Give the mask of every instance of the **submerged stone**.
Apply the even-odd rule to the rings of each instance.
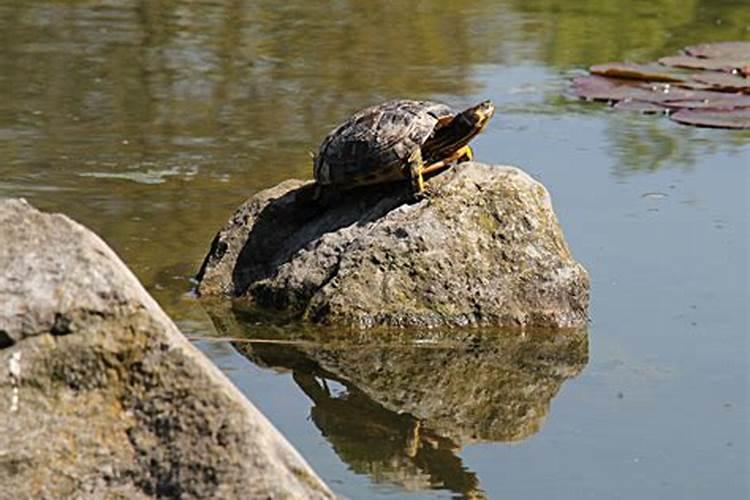
[[[315,186],[310,182],[290,180],[257,194],[243,204],[217,235],[199,273],[197,292],[202,296],[220,295],[239,298],[258,306],[283,310],[319,323],[337,323],[368,327],[377,325],[406,326],[469,325],[575,327],[586,324],[590,282],[584,268],[571,257],[545,187],[517,168],[468,162],[429,180],[429,196],[416,204],[401,184],[376,186],[343,192],[323,206],[311,199]]]
[[[22,200],[0,201],[0,415],[0,498],[332,498],[331,492],[257,409],[201,354],[184,337],[113,251],[92,232],[62,215],[41,213]]]

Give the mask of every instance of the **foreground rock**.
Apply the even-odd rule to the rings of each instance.
[[[114,253],[97,236],[61,214],[41,214],[22,200],[0,201],[0,416],[0,498],[330,498],[332,494],[287,442],[208,360],[192,347]]]
[[[311,200],[314,187],[310,182],[290,180],[262,192],[245,202],[217,235],[198,275],[200,294],[240,297],[260,306],[285,310],[316,322],[367,326],[382,325],[403,326],[472,325],[574,327],[587,323],[589,279],[585,269],[572,258],[553,211],[547,189],[517,168],[465,163],[431,180],[429,198],[418,203],[408,203],[410,198],[401,186],[364,188],[344,193],[323,209]]]

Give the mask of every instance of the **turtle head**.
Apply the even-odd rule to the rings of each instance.
[[[482,131],[494,114],[495,108],[491,101],[486,100],[459,113],[446,124],[435,131],[432,136],[422,145],[422,155],[428,162],[445,161],[464,149],[472,139]]]
[[[474,126],[478,131],[482,130],[493,116],[495,109],[494,105],[490,100],[486,100],[468,109],[462,113]]]

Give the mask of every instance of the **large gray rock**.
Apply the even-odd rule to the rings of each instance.
[[[61,214],[43,214],[21,200],[0,201],[0,419],[0,498],[329,498],[333,495],[283,437],[202,354],[192,347],[126,267],[99,237]]]
[[[199,273],[198,292],[203,296],[218,295],[241,297],[256,305],[285,310],[317,322],[370,326],[382,324],[397,326],[477,325],[565,327],[583,326],[587,320],[589,280],[585,269],[572,258],[553,211],[547,189],[517,168],[465,163],[430,180],[430,196],[418,203],[409,203],[410,196],[400,185],[355,189],[341,194],[324,208],[312,200],[313,183],[291,180],[259,193],[243,204],[217,235]]]

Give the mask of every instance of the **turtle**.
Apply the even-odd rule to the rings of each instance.
[[[473,158],[473,153],[468,144],[486,125],[494,113],[494,106],[489,99],[458,113],[447,105],[437,102],[400,99],[389,101],[360,110],[328,134],[321,144],[318,153],[313,156],[313,168],[315,181],[319,188],[346,190],[356,187],[409,179],[415,196],[420,197],[425,193],[424,176],[448,167],[455,161]]]

